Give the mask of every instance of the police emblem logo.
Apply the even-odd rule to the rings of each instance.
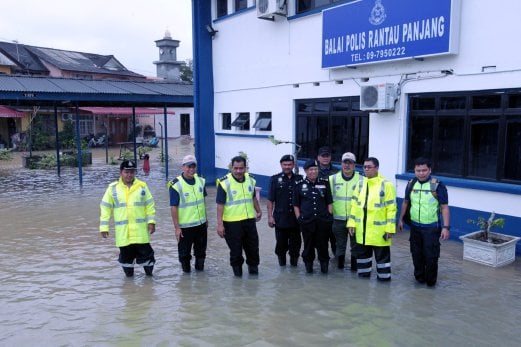
[[[371,14],[369,18],[369,22],[374,25],[378,25],[382,24],[385,20],[386,18],[386,14],[384,6],[382,4],[382,0],[376,0],[374,5],[371,11]]]

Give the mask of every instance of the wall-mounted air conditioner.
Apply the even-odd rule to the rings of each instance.
[[[384,84],[361,86],[360,97],[360,109],[366,111],[393,111],[395,107],[396,95],[396,88],[395,84],[389,83],[384,83]]]
[[[64,121],[72,121],[74,120],[73,115],[74,114],[68,113],[62,113],[61,116],[61,120]]]
[[[287,0],[257,0],[257,6],[256,4],[257,12],[257,17],[264,19],[268,18],[271,19],[276,15],[287,16]]]

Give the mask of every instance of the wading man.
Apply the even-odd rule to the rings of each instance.
[[[175,236],[178,242],[178,256],[184,273],[192,272],[190,264],[192,247],[194,252],[195,260],[195,269],[203,272],[206,255],[207,241],[207,222],[205,200],[206,193],[205,186],[205,180],[196,174],[197,161],[193,155],[187,155],[182,160],[182,174],[174,179],[169,184],[170,203],[171,209],[171,215],[175,231]]]
[[[129,160],[124,160],[120,166],[120,179],[110,184],[104,194],[100,206],[100,231],[103,238],[107,238],[109,233],[109,224],[112,213],[114,218],[115,230],[115,241],[120,250],[119,261],[127,278],[134,275],[134,261],[139,265],[143,266],[146,274],[151,276],[155,262],[154,252],[150,244],[150,234],[155,233],[155,203],[146,183],[135,177],[137,169],[136,162]]]
[[[275,252],[278,257],[279,266],[286,266],[288,250],[290,257],[290,265],[297,266],[302,241],[299,226],[293,208],[293,194],[296,181],[302,180],[302,176],[294,174],[293,171],[295,164],[293,155],[287,154],[280,159],[281,172],[271,177],[269,187],[267,207],[269,227],[275,228],[275,233],[276,241]]]
[[[450,215],[448,203],[448,193],[445,185],[436,179],[431,177],[431,162],[424,158],[418,158],[414,165],[415,178],[410,181],[406,187],[404,199],[402,203],[398,227],[400,231],[403,230],[404,217],[408,214],[410,230],[410,247],[414,268],[415,279],[420,283],[425,283],[429,286],[434,286],[437,280],[438,266],[438,261],[440,254],[440,239],[447,240],[450,235]]]
[[[217,180],[217,194],[216,198],[217,208],[217,232],[220,237],[225,239],[230,251],[230,264],[233,269],[234,275],[238,277],[242,277],[242,264],[244,263],[243,250],[246,256],[249,274],[254,275],[258,275],[259,255],[259,239],[256,227],[256,222],[260,221],[262,215],[259,203],[255,196],[255,189],[256,182],[254,178],[246,172],[246,159],[241,156],[237,156],[231,159],[231,172],[225,176]]]

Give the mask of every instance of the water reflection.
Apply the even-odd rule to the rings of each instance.
[[[306,275],[303,266],[280,268],[273,253],[274,237],[265,220],[259,224],[261,261],[259,276],[233,277],[229,264],[227,245],[215,233],[215,205],[211,203],[208,254],[204,272],[182,273],[177,260],[177,247],[170,218],[164,173],[158,165],[146,178],[157,203],[158,225],[152,241],[158,259],[153,278],[145,277],[142,270],[137,268],[135,278],[126,279],[117,263],[118,252],[112,240],[103,240],[98,235],[99,201],[108,183],[118,177],[117,167],[98,165],[84,170],[83,187],[79,187],[76,169],[64,169],[60,178],[45,171],[0,169],[0,184],[2,264],[0,294],[0,345],[138,346],[142,345],[223,346],[314,346],[326,344],[336,346],[416,346],[435,345],[483,346],[488,345],[517,346],[519,341],[518,324],[521,320],[520,271],[519,261],[500,270],[461,261],[461,244],[454,242],[443,243],[438,287],[431,289],[414,284],[406,234],[400,235],[392,246],[393,278],[392,283],[378,283],[375,279],[361,280],[349,271],[337,271],[332,265],[330,275]],[[209,188],[209,203],[215,199],[215,189]],[[172,168],[172,176],[179,172]]]

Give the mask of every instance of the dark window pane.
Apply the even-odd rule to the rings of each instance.
[[[217,0],[217,17],[221,17],[227,15],[228,13],[227,4],[227,0]]]
[[[310,10],[311,8],[311,6],[312,0],[298,0],[297,3],[297,13],[299,13]]]
[[[409,153],[407,169],[411,171],[414,167],[413,163],[415,159],[419,157],[432,158],[433,121],[434,117],[413,117],[411,122],[410,131],[409,149],[408,152]]]
[[[412,98],[412,109],[415,110],[434,110],[435,108],[435,98],[433,97],[416,97]]]
[[[437,171],[444,173],[448,173],[456,175],[463,175],[464,149],[464,130],[464,117],[439,117],[438,136],[438,143],[436,149],[438,152],[438,164]]]
[[[332,112],[345,112],[349,111],[349,103],[347,102],[336,102],[332,104]]]
[[[299,102],[298,105],[298,112],[301,113],[308,113],[312,111],[312,105],[314,105],[310,102]]]
[[[466,107],[466,97],[441,97],[440,100],[440,110],[448,110],[461,109],[465,109]]]
[[[342,154],[347,151],[354,153],[360,163],[368,156],[369,128],[369,115],[364,115],[362,116],[338,117],[332,118],[331,127],[332,136],[331,138],[332,160],[340,163]]]
[[[246,9],[247,7],[247,0],[235,0],[235,11],[240,11],[238,10]]]
[[[506,134],[506,138],[505,163],[504,176],[506,179],[510,179],[514,180],[521,181],[521,118],[514,121],[509,121],[507,124]]]
[[[521,94],[514,94],[508,96],[508,108],[521,108]]]
[[[358,97],[356,100],[353,100],[351,106],[353,111],[360,111],[360,101]]]
[[[231,125],[240,129],[238,130],[248,130],[250,129],[249,124],[249,113],[239,113],[238,117],[233,121]]]
[[[260,130],[269,131],[272,129],[271,124],[272,119],[271,114],[271,112],[260,112],[258,117],[253,126],[253,128]]]
[[[223,113],[222,116],[222,129],[225,130],[231,130],[231,113]]]
[[[316,112],[320,112],[329,113],[330,105],[330,103],[328,102],[316,102],[314,105],[314,111]]]
[[[317,155],[318,148],[324,145],[328,145],[328,117],[304,117],[302,116],[297,118],[297,143],[302,146],[302,148],[299,157],[306,158],[315,158]]]
[[[481,109],[500,108],[501,104],[501,95],[480,95],[478,96],[473,96],[472,99],[472,108],[475,109]]]
[[[469,175],[471,176],[487,178],[496,178],[498,149],[498,118],[494,117],[471,117],[471,123],[469,163]]]

